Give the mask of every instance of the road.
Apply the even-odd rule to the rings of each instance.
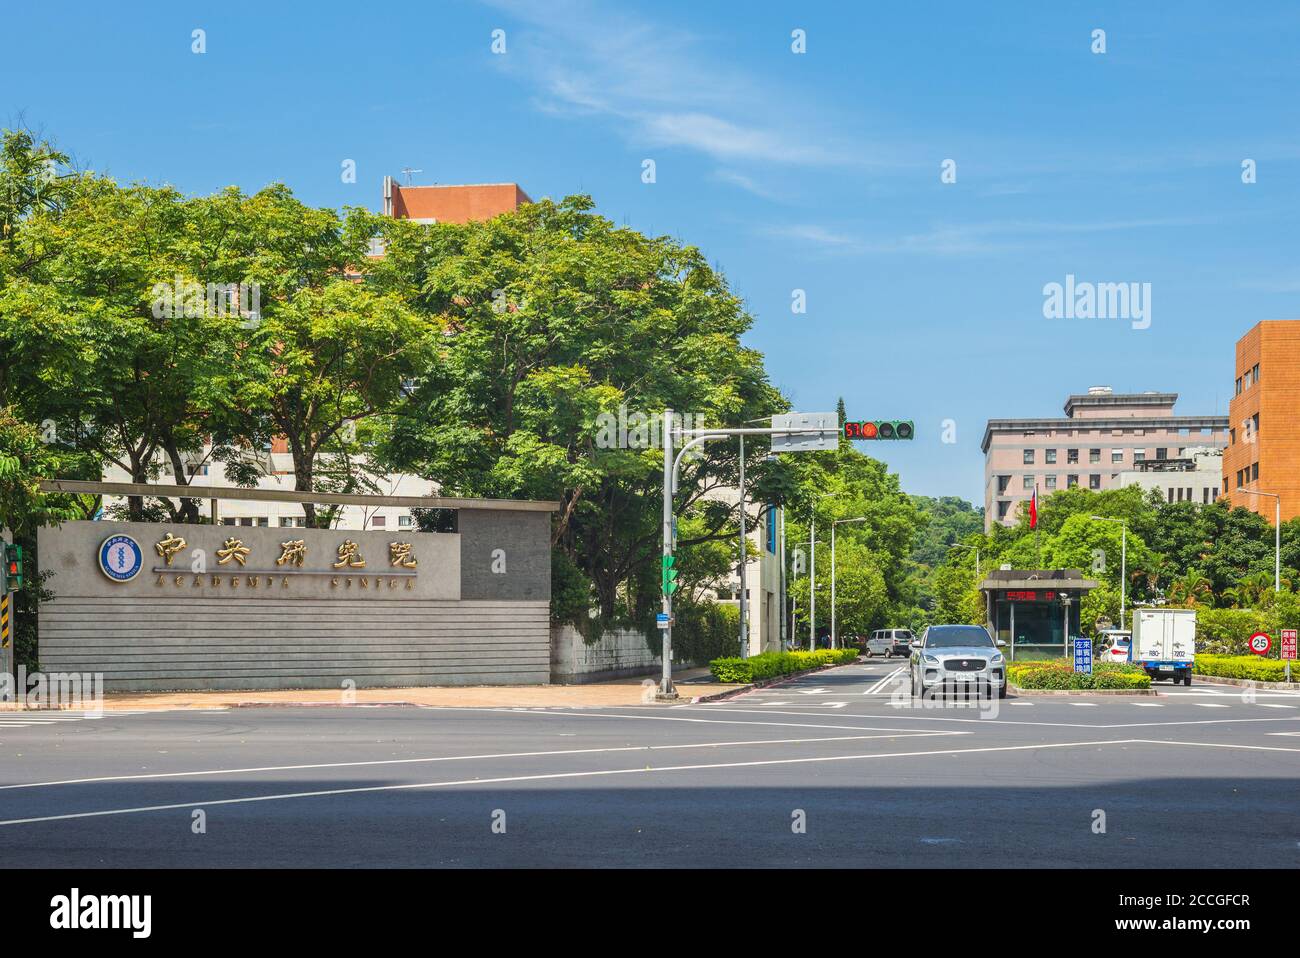
[[[1300,865],[1300,694],[1260,691],[1248,702],[1235,687],[1163,687],[1159,696],[1009,697],[992,713],[969,707],[916,706],[899,693],[899,664],[876,660],[823,672],[712,704],[613,708],[481,709],[340,706],[60,715],[0,715],[0,867],[696,866],[838,866],[1243,867]]]

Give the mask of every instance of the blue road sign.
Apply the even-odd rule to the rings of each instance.
[[[1074,672],[1079,673],[1091,674],[1093,670],[1092,663],[1093,644],[1090,638],[1077,637],[1073,639],[1074,662]]]

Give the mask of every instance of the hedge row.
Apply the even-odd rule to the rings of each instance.
[[[1238,655],[1234,656],[1198,653],[1193,664],[1193,673],[1204,675],[1247,680],[1275,682],[1285,681],[1285,664],[1282,660],[1264,658],[1254,655]],[[1292,681],[1300,680],[1300,662],[1292,670]]]
[[[1095,663],[1092,674],[1074,672],[1072,661],[1067,659],[1009,662],[1007,671],[1009,682],[1023,689],[1059,690],[1119,689],[1123,690],[1150,689],[1151,679],[1140,667],[1129,663]]]
[[[710,664],[710,670],[717,680],[727,683],[750,683],[826,665],[840,665],[855,662],[859,653],[855,648],[843,649],[822,649],[811,651],[768,652],[747,658],[730,657],[714,659]]]

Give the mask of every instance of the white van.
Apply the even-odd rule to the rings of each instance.
[[[1165,678],[1190,686],[1195,655],[1196,613],[1194,609],[1151,609],[1133,610],[1131,660],[1142,667],[1152,679]]]
[[[866,656],[881,655],[888,657],[910,655],[910,644],[914,637],[914,633],[908,629],[884,629],[873,632],[867,642],[865,650]]]

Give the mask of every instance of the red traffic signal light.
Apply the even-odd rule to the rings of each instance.
[[[912,421],[875,420],[877,421],[862,421],[846,422],[844,426],[844,438],[852,440],[877,440],[912,439],[914,435],[914,426]]]

